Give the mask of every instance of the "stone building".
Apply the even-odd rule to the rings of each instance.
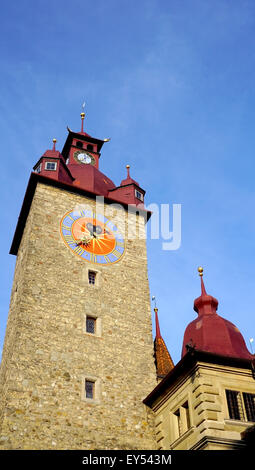
[[[216,314],[217,300],[206,294],[202,280],[202,295],[194,304],[200,317],[189,325],[184,336],[183,356],[179,364],[174,365],[160,332],[157,309],[155,309],[156,337],[153,344],[145,233],[145,225],[151,215],[144,206],[145,190],[131,177],[128,164],[126,177],[118,187],[99,170],[100,152],[107,139],[96,139],[83,131],[85,113],[81,113],[81,132],[68,131],[68,135],[61,153],[57,151],[55,138],[52,150],[47,150],[36,163],[30,177],[13,240],[10,253],[17,256],[8,320],[0,373],[0,449],[170,449],[231,448],[245,445],[241,435],[255,420],[253,357],[247,350],[241,335],[234,326]],[[222,331],[217,340],[209,335],[218,328]]]
[[[245,433],[255,422],[255,364],[254,357],[248,350],[240,331],[230,322],[217,314],[218,301],[206,292],[202,276],[203,269],[199,268],[201,279],[201,296],[194,301],[194,310],[198,313],[198,318],[194,320],[187,326],[183,340],[182,359],[163,379],[158,385],[146,398],[143,402],[154,412],[157,447],[161,449],[186,450],[230,450],[246,448]]]

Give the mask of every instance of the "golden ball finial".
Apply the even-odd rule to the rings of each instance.
[[[56,137],[55,139],[54,137],[52,141],[54,142],[52,143],[54,143],[58,142],[57,141]]]
[[[84,119],[85,118],[85,114],[86,113],[82,112],[79,114],[81,115],[81,119]]]
[[[129,169],[130,167],[130,165],[126,165],[126,168]]]
[[[200,276],[203,276],[203,269],[200,265],[200,267],[198,267],[198,271]]]

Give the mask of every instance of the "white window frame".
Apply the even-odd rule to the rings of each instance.
[[[142,201],[144,200],[144,196],[142,192],[137,190],[136,188],[135,191],[135,197],[140,200]]]
[[[37,173],[40,173],[41,172],[42,164],[41,163],[35,168],[35,172]]]
[[[50,171],[56,171],[57,167],[57,162],[47,161],[45,163],[45,170]],[[47,168],[48,163],[49,164],[54,164],[54,169],[52,168]]]

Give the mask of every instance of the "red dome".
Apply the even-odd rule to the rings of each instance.
[[[201,287],[202,291],[201,296],[194,301],[194,309],[198,314],[198,318],[191,322],[186,328],[184,336],[182,352],[182,357],[186,354],[187,350],[186,345],[190,345],[201,351],[205,351],[221,355],[252,360],[253,356],[248,350],[242,335],[236,326],[216,313],[218,302],[215,298],[207,294],[205,290],[203,280],[201,275]]]

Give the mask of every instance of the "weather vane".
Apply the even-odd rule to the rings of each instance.
[[[152,301],[154,301],[154,309],[157,308],[156,305],[156,297],[154,296],[152,296]]]
[[[83,122],[84,123],[85,114],[84,110],[85,106],[85,100],[82,105],[82,111],[80,115],[81,115],[81,132],[84,132],[84,127],[82,126],[84,126]]]

